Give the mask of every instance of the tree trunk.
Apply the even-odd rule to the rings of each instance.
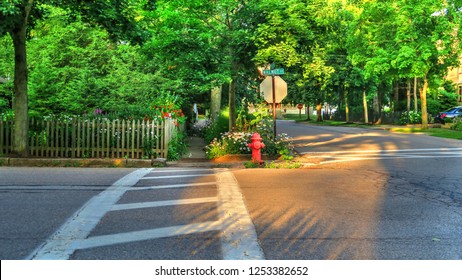
[[[222,90],[221,86],[213,88],[212,87],[211,94],[211,117],[212,121],[217,119],[221,109],[221,98]]]
[[[24,157],[28,155],[28,131],[29,127],[28,112],[28,74],[27,67],[26,44],[26,25],[24,25],[18,29],[14,30],[10,33],[14,46],[15,58],[14,81],[14,96],[13,101],[14,121],[13,144],[13,153],[15,156]]]
[[[414,99],[414,111],[417,112],[418,112],[418,108],[417,93],[417,84],[418,80],[417,77],[414,77],[414,93],[413,91]]]
[[[394,82],[394,95],[392,107],[392,111],[395,112],[396,112],[398,108],[399,98],[399,82],[398,80]]]
[[[345,111],[346,121],[347,123],[350,122],[349,113],[349,109],[348,96],[348,92],[345,92],[344,98],[345,102]]]
[[[375,93],[373,101],[374,115],[374,120],[375,124],[381,124],[382,121],[381,108],[380,93],[378,92]]]
[[[235,100],[236,82],[234,78],[230,83],[229,90],[229,130],[230,132],[234,130],[235,126],[236,112],[235,104]]]
[[[366,92],[364,89],[363,94],[363,101],[364,111],[364,115],[365,121],[364,121],[366,124],[369,123],[368,115],[368,111],[367,100]]]
[[[316,104],[317,116],[317,122],[321,122],[323,121],[322,114],[322,104],[321,104],[318,102],[317,106]]]
[[[428,80],[426,76],[425,76],[424,80],[424,84],[423,87],[420,92],[421,105],[422,119],[422,128],[424,129],[428,129],[428,120],[427,105],[426,98],[428,86]]]
[[[305,107],[305,111],[307,118],[307,120],[311,120],[310,105],[310,103],[308,102],[306,102]]]
[[[410,79],[407,79],[407,88],[406,92],[407,96],[407,110],[408,114],[409,114],[411,103],[411,83]]]

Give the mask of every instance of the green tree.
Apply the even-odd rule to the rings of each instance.
[[[257,1],[244,1],[226,0],[204,1],[200,0],[188,1],[174,0],[176,1],[157,1],[157,11],[151,14],[154,24],[154,35],[149,47],[152,57],[161,63],[163,73],[173,81],[171,89],[181,93],[187,98],[198,97],[198,94],[208,93],[211,89],[222,84],[228,84],[229,94],[230,130],[234,128],[236,89],[240,88],[244,74],[253,71],[256,75],[256,69],[251,60],[255,51],[252,39],[252,31],[258,23],[259,15],[255,10]]]
[[[14,68],[13,59],[14,61],[13,47],[11,41],[11,37],[0,37],[0,57],[3,59],[0,59],[0,114],[4,114],[10,111],[12,101],[13,79]]]
[[[11,37],[14,49],[14,91],[13,108],[15,115],[15,120],[13,150],[19,156],[23,156],[27,155],[28,123],[28,76],[26,42],[29,32],[35,25],[36,21],[45,15],[48,7],[55,6],[70,10],[85,21],[94,24],[99,24],[108,30],[113,39],[129,39],[135,42],[141,42],[145,34],[140,29],[136,23],[137,12],[141,4],[147,4],[132,0],[93,1],[75,0],[8,0],[0,2],[0,37],[7,34]]]
[[[288,101],[296,104],[302,101],[306,104],[315,103],[318,110],[318,120],[321,120],[321,106],[330,96],[328,87],[336,68],[331,63],[331,56],[336,54],[331,50],[340,31],[340,21],[337,14],[341,7],[337,1],[317,0],[308,2],[300,0],[286,0],[284,1],[262,1],[262,9],[266,18],[265,22],[259,26],[256,41],[258,48],[258,53],[254,60],[259,64],[264,66],[271,62],[287,69],[284,79],[290,83]]]
[[[378,0],[374,1],[365,1],[359,15],[352,25],[349,40],[349,56],[353,64],[363,69],[366,79],[376,77],[384,83],[397,85],[400,78],[408,80],[415,77],[422,78],[423,84],[420,93],[422,116],[422,126],[428,129],[428,121],[426,99],[429,82],[434,76],[444,76],[448,68],[459,63],[460,48],[459,44],[461,35],[459,26],[461,22],[460,4],[455,1],[432,0],[418,1],[405,1],[397,0],[393,1]],[[397,107],[397,90],[394,97],[388,97],[393,106]]]
[[[30,34],[33,39],[28,41],[29,67],[29,102],[30,114],[46,115],[51,114],[82,115],[86,113],[91,113],[97,108],[109,113],[115,113],[119,116],[130,117],[143,117],[148,111],[148,104],[158,90],[159,84],[163,81],[151,68],[146,66],[148,60],[143,54],[140,46],[123,43],[116,43],[111,41],[107,32],[100,27],[88,25],[77,19],[69,22],[70,14],[61,9],[53,8],[46,19],[38,21],[35,30]]]
[[[400,46],[398,55],[393,62],[394,66],[403,77],[420,77],[423,81],[423,86],[420,91],[422,118],[422,128],[428,128],[427,102],[427,93],[429,81],[433,75],[440,76],[445,75],[449,67],[458,65],[461,52],[460,42],[462,38],[460,27],[462,16],[460,12],[462,5],[459,1],[426,0],[418,1],[415,0],[407,1],[396,1],[396,12],[398,20],[398,24],[395,42]]]

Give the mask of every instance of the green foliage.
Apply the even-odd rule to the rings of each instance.
[[[0,92],[0,114],[6,111],[11,108],[13,88],[13,76],[14,66],[13,62],[14,54],[12,45],[11,38],[7,37],[0,37]]]
[[[152,119],[165,119],[167,118],[174,119],[176,125],[181,124],[185,122],[186,118],[181,108],[182,104],[182,99],[175,95],[168,93],[162,93],[157,95],[155,99],[151,102],[150,109],[150,114],[146,116]]]
[[[250,143],[250,139],[252,134],[248,132],[226,132],[221,135],[220,139],[214,138],[210,144],[206,146],[206,154],[209,159],[215,158],[229,154],[250,154],[251,152],[250,148],[248,147],[248,143]]]
[[[186,138],[186,133],[177,131],[172,138],[169,143],[168,150],[168,156],[167,160],[172,161],[181,159],[182,156],[186,153],[188,146],[186,142],[187,136]]]
[[[266,162],[264,168],[279,169],[295,169],[300,168],[304,165],[300,162],[291,162],[287,160],[286,161],[280,162],[274,161],[267,163]]]
[[[13,110],[9,109],[4,110],[0,111],[0,120],[6,121],[13,120],[14,118],[14,114]]]
[[[450,129],[458,131],[462,131],[462,117],[455,117],[452,126],[451,125]]]
[[[251,149],[248,146],[253,133],[258,132],[262,138],[265,146],[262,150],[262,153],[272,156],[283,156],[284,159],[292,159],[292,144],[287,134],[278,134],[274,139],[273,121],[264,105],[259,105],[252,114],[248,113],[246,106],[240,109],[237,119],[236,131],[221,133],[218,137],[214,137],[206,148],[206,153],[209,158],[214,158],[230,154],[247,154],[251,153]]]
[[[444,88],[442,88],[438,90],[438,94],[436,98],[430,98],[427,100],[428,110],[431,113],[435,115],[440,112],[459,105],[458,100],[458,95],[455,91],[456,87],[455,85],[451,85],[450,88],[453,91],[448,91]]]
[[[286,161],[280,162],[278,161],[264,162],[260,164],[252,161],[244,162],[244,167],[247,168],[260,168],[281,169],[295,169],[300,168],[304,165],[300,162],[291,162],[287,160]]]
[[[145,47],[146,54],[156,63],[155,67],[165,80],[165,86],[174,91],[192,104],[197,103],[208,102],[210,89],[236,80],[236,92],[231,91],[231,96],[252,92],[249,88],[255,83],[256,71],[252,59],[256,51],[253,39],[253,31],[261,18],[257,8],[258,1],[237,1],[221,0],[212,2],[193,0],[195,1],[164,0],[156,2],[156,9],[146,16],[153,22],[152,38]],[[247,89],[239,92],[240,88]]]
[[[216,139],[220,138],[222,133],[224,133],[228,131],[229,127],[229,117],[228,110],[229,109],[225,108],[220,113],[217,118],[214,122],[209,122],[204,128],[204,138],[207,143],[209,143]]]
[[[68,23],[66,14],[59,10],[55,10],[54,14],[45,21],[38,22],[38,30],[32,34],[36,39],[29,42],[30,88],[30,109],[42,115],[51,114],[58,114],[64,112],[78,115],[91,112],[99,107],[106,112],[136,113],[144,115],[142,111],[138,113],[140,105],[148,103],[155,88],[151,85],[156,84],[156,76],[146,72],[142,65],[144,58],[140,53],[140,47],[112,43],[107,32],[97,27],[91,27],[78,20]]]
[[[409,114],[409,116],[407,112],[403,112],[401,115],[400,122],[400,124],[420,124],[422,120],[422,117],[421,112],[410,111]]]
[[[236,80],[236,96],[248,96],[248,100],[258,100],[258,86],[260,79],[255,67],[273,62],[287,71],[283,78],[289,83],[289,94],[285,102],[311,104],[327,102],[338,107],[338,111],[345,110],[347,98],[351,114],[362,114],[362,93],[366,91],[370,110],[374,101],[378,110],[384,107],[379,103],[395,103],[390,88],[391,82],[416,76],[429,78],[431,93],[427,102],[428,111],[433,115],[456,104],[458,98],[449,85],[443,85],[441,81],[448,67],[459,63],[461,31],[457,28],[461,16],[456,5],[437,0],[349,1],[330,1],[326,0],[240,1],[221,0],[209,2],[200,0],[185,1],[177,0],[143,1],[133,0],[107,1],[35,0],[28,28],[29,102],[32,115],[92,115],[99,108],[110,118],[139,118],[170,115],[184,122],[183,112],[189,113],[193,103],[207,104],[211,88]],[[6,0],[0,3],[0,78],[8,78],[7,82],[0,83],[0,113],[11,115],[10,111],[13,98],[14,53],[11,38],[5,36],[18,22],[19,15],[27,1]],[[258,131],[268,143],[267,150],[273,153],[287,153],[273,144],[278,141],[272,137],[272,122],[264,109],[250,114],[245,106],[240,107],[236,124],[236,131]],[[204,131],[208,143],[228,130],[229,119],[222,115]],[[448,13],[432,15],[444,8]],[[141,46],[130,44],[143,41],[147,44]],[[176,98],[170,104],[168,98]]]
[[[282,134],[278,134],[274,140],[274,137],[267,138],[263,138],[263,142],[265,143],[265,147],[263,150],[264,153],[269,155],[270,156],[282,156],[283,159],[288,160],[292,159],[293,158],[292,153],[293,148],[292,144],[291,139],[287,134],[283,133]]]

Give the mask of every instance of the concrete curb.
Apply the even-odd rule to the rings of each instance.
[[[101,159],[97,158],[79,159],[57,158],[0,158],[0,166],[21,167],[124,167],[128,168],[157,167],[162,167],[166,166],[166,159],[161,158],[153,159],[127,159],[123,158],[119,159]]]

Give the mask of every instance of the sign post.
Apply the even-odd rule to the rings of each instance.
[[[271,87],[268,87],[267,77],[260,85],[260,90],[264,93],[265,97],[265,101],[272,104],[273,121],[274,135],[275,139],[277,134],[276,123],[276,104],[278,99],[280,103],[284,99],[287,94],[287,85],[283,79],[277,76],[284,74],[284,68],[275,68],[277,69],[263,70],[262,73],[267,76],[271,76]],[[276,93],[276,81],[278,81],[278,87],[279,91]],[[271,97],[270,99],[267,92],[271,92]]]
[[[299,119],[301,119],[301,111],[303,107],[303,104],[299,103],[297,106],[297,107],[299,110]]]
[[[272,107],[273,121],[273,125],[274,141],[276,138],[277,133],[276,130],[276,99],[275,82],[275,76],[273,73],[272,78]]]

